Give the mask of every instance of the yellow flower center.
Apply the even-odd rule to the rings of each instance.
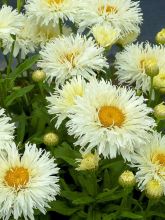
[[[77,50],[73,51],[72,51],[61,56],[60,61],[63,65],[64,63],[69,62],[73,68],[74,67],[76,66],[76,60],[75,62],[76,57],[80,54],[80,51]]]
[[[142,59],[140,62],[140,68],[144,71],[145,71],[147,67],[153,66],[157,64],[157,63],[156,59],[152,58],[148,58],[150,59]]]
[[[60,4],[61,4],[65,1],[63,0],[48,0],[48,4],[50,5],[57,4],[55,5]]]
[[[12,168],[6,172],[5,178],[4,178],[6,183],[11,187],[13,187],[17,189],[17,188],[22,187],[23,187],[28,183],[29,179],[29,174],[28,169],[27,169],[23,167],[14,167],[16,168]]]
[[[116,107],[112,106],[104,106],[102,107],[101,107],[98,113],[98,116],[101,123],[104,127],[108,127],[113,125],[114,126],[121,127],[125,119],[125,116],[121,110]]]
[[[98,13],[99,15],[103,15],[105,13],[109,15],[110,14],[116,14],[118,11],[116,7],[115,6],[107,5],[109,4],[105,5],[102,5],[98,7]]]
[[[162,166],[165,166],[165,154],[163,153],[157,153],[153,155],[152,160],[153,163],[157,163]]]

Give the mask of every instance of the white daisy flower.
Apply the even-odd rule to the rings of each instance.
[[[24,20],[23,25],[18,32],[16,36],[15,44],[14,47],[13,56],[16,57],[20,51],[21,53],[21,58],[23,58],[24,59],[27,54],[35,52],[36,46],[34,42],[33,37],[31,33],[31,32],[33,29],[33,25],[31,21],[25,16],[24,15]],[[4,54],[6,54],[10,52],[12,47],[12,42],[9,43],[8,40],[5,44],[5,47]]]
[[[12,7],[4,5],[3,5],[1,9],[0,10],[0,39],[2,40],[2,44],[4,48],[7,43],[7,42],[11,45],[13,41],[13,39],[11,35],[17,35],[15,34],[19,33],[20,29],[23,25],[23,16],[22,14],[18,14],[17,11],[12,9]]]
[[[142,22],[142,15],[141,10],[139,7],[139,1],[123,0],[81,0],[82,4],[80,8],[80,17],[79,15],[80,22],[79,26],[83,29],[83,28],[92,26],[96,24],[101,24],[105,23],[111,25],[113,26],[111,27],[118,28],[123,33],[127,32],[131,32],[134,28],[135,26],[139,26]]]
[[[51,42],[46,44],[43,48],[40,53],[41,55],[41,59],[38,63],[38,67],[44,70],[47,76],[47,80],[48,79],[50,83],[55,77],[56,84],[62,84],[68,79],[74,76],[81,76],[89,81],[91,78],[91,76],[95,76],[97,71],[102,71],[104,67],[108,67],[106,59],[103,55],[103,48],[96,45],[92,38],[87,39],[85,36],[76,35],[75,37],[72,35],[68,37],[63,36],[56,39]]]
[[[123,47],[127,46],[127,45],[132,43],[137,40],[137,39],[140,34],[140,29],[138,26],[133,29],[135,30],[132,30],[132,31],[121,36],[120,37],[117,42],[117,44],[122,45]]]
[[[120,83],[127,83],[130,85],[134,83],[135,83],[136,89],[138,90],[142,89],[142,91],[146,93],[146,92],[150,90],[151,79],[146,73],[146,65],[151,64],[149,63],[154,63],[158,65],[159,69],[163,68],[165,64],[165,48],[164,48],[160,46],[153,46],[153,47],[148,43],[144,44],[142,43],[140,44],[132,44],[126,47],[125,50],[120,53],[119,52],[116,56],[116,63],[115,65],[117,69],[116,76],[117,74]]]
[[[5,146],[9,144],[13,141],[14,137],[15,126],[14,123],[11,123],[11,118],[6,116],[5,113],[4,109],[0,109],[0,149],[5,148]]]
[[[68,82],[61,88],[57,88],[53,94],[49,97],[47,97],[47,99],[49,103],[49,111],[48,109],[49,114],[54,114],[57,119],[56,125],[54,125],[58,128],[64,119],[68,117],[68,111],[75,103],[75,101],[76,97],[81,96],[84,94],[85,87],[86,83],[81,77],[76,77],[78,78],[74,78]]]
[[[136,154],[132,155],[132,165],[130,166],[136,167],[138,170],[136,174],[136,176],[139,186],[141,190],[144,190],[149,182],[153,180],[157,181],[163,186],[164,190],[164,195],[165,193],[165,137],[160,134],[156,132],[155,132],[149,136],[149,140],[146,144],[141,146],[138,150]]]
[[[115,28],[111,28],[113,27],[109,25],[95,25],[94,27],[93,25],[92,32],[93,34],[97,43],[101,46],[104,47],[110,47],[117,42],[118,39],[120,35],[120,30]]]
[[[129,153],[134,151],[134,148],[138,146],[146,141],[146,136],[147,132],[152,130],[152,128],[155,124],[153,119],[146,115],[153,111],[145,105],[144,98],[136,96],[134,91],[123,88],[112,86],[111,82],[106,82],[103,80],[99,82],[93,79],[86,87],[84,95],[81,97],[77,97],[76,101],[76,105],[70,109],[70,113],[69,117],[70,119],[67,123],[68,131],[70,135],[74,135],[78,139],[75,144],[81,146],[81,148],[88,152],[95,147],[98,149],[99,154],[103,154],[104,157],[108,157],[112,158],[116,157],[116,153],[121,153],[124,158],[129,159]]]
[[[42,213],[46,214],[46,209],[50,206],[47,204],[51,201],[55,200],[55,196],[59,193],[58,177],[56,176],[59,169],[57,168],[53,158],[50,158],[50,154],[46,152],[41,149],[37,149],[35,145],[27,144],[25,146],[25,151],[23,155],[19,154],[18,149],[14,143],[6,150],[5,154],[1,150],[0,155],[0,192],[1,196],[0,203],[0,218],[8,220],[12,214],[15,220],[22,216],[26,219],[34,220],[34,209],[39,209]]]
[[[29,17],[35,20],[37,19],[37,22],[47,25],[51,22],[55,25],[59,23],[59,19],[61,19],[63,21],[68,19],[73,22],[74,22],[74,19],[77,13],[78,7],[79,5],[77,0],[27,0],[27,2],[25,6],[25,8]]]
[[[31,23],[30,34],[33,40],[37,45],[41,45],[42,46],[44,45],[48,42],[60,36],[61,35],[60,32],[59,25],[54,26],[54,24],[52,22],[47,25],[41,24],[42,23],[37,23],[33,21],[33,23],[31,20]],[[71,29],[70,28],[63,25],[63,35],[67,36],[71,33]]]

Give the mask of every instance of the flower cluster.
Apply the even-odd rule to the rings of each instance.
[[[120,214],[127,218],[131,216],[145,219],[151,215],[148,210],[140,217],[122,210],[126,196],[133,196],[133,187],[137,184],[137,190],[144,191],[149,199],[157,199],[165,195],[165,137],[164,133],[165,107],[163,96],[165,92],[165,31],[164,27],[156,36],[156,44],[152,46],[150,42],[134,43],[140,33],[140,26],[143,20],[139,1],[127,0],[21,0],[17,2],[17,10],[4,3],[0,10],[0,47],[6,63],[1,69],[0,88],[0,195],[0,218],[7,220],[11,217],[17,220],[21,218],[33,220],[37,212],[44,214],[48,211],[54,211],[68,215],[73,219],[94,219],[100,209],[99,204],[117,199],[112,209],[117,210],[110,216],[108,207],[99,213],[100,219],[117,219]],[[129,209],[134,203],[138,204],[133,208],[141,207],[142,197],[139,203],[136,199],[130,200]],[[116,55],[111,54],[111,47],[116,48]],[[122,197],[121,207],[118,203]],[[116,207],[120,207],[118,211]]]

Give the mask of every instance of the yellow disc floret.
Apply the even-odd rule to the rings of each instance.
[[[16,189],[19,189],[17,188],[23,187],[28,183],[29,179],[29,173],[28,169],[27,169],[23,167],[14,167],[7,171],[5,177],[4,176],[5,181],[8,186],[13,187]]]
[[[114,106],[105,106],[101,107],[98,113],[98,116],[101,124],[105,127],[115,126],[120,127],[123,125],[125,118],[125,116],[122,111],[118,108]]]

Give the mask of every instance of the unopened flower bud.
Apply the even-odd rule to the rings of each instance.
[[[159,120],[165,120],[165,104],[163,101],[161,104],[157,105],[154,109],[154,116]]]
[[[52,147],[57,145],[59,143],[59,139],[58,135],[52,132],[48,132],[50,133],[45,134],[43,138],[43,143],[48,146]]]
[[[87,154],[82,154],[82,159],[76,159],[76,163],[77,162],[79,163],[79,167],[77,168],[75,169],[79,171],[82,170],[90,170],[95,169],[99,166],[98,165],[100,159],[98,154],[96,153],[92,154],[94,153],[85,153]]]
[[[159,44],[165,44],[165,28],[164,28],[159,32],[157,33],[156,38],[156,42]]]
[[[146,184],[145,193],[146,191],[146,196],[151,199],[158,199],[162,197],[164,192],[163,191],[163,187],[159,181],[155,180],[151,180]]]
[[[159,73],[158,75],[153,78],[153,84],[154,88],[158,90],[162,93],[164,93],[165,89],[165,73]]]
[[[32,73],[32,78],[34,82],[41,82],[45,80],[46,76],[45,72],[41,70],[37,70]]]
[[[120,175],[119,180],[119,184],[123,187],[132,187],[136,184],[136,180],[134,175],[133,172],[132,172],[128,170],[125,171]]]
[[[145,61],[145,73],[149,76],[153,77],[159,74],[159,67],[157,63],[157,62],[154,61],[149,59],[150,60]]]

